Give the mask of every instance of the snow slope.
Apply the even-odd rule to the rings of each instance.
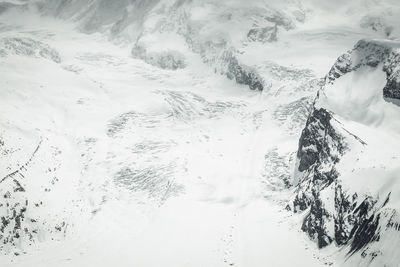
[[[308,266],[341,265],[348,255],[332,246],[321,250],[300,231],[310,217],[307,212],[295,214],[284,209],[296,190],[304,190],[300,183],[311,177],[292,171],[300,165],[296,153],[301,130],[310,125],[310,112],[320,106],[336,114],[331,133],[334,146],[325,159],[335,161],[343,190],[358,191],[357,206],[367,195],[376,200],[377,193],[387,195],[397,169],[397,124],[393,123],[398,107],[384,100],[377,89],[385,85],[385,74],[378,68],[363,68],[340,78],[331,85],[323,78],[337,57],[362,38],[398,38],[397,17],[399,10],[396,1],[356,1],[331,4],[327,1],[230,1],[74,1],[53,0],[0,2],[0,139],[1,159],[0,192],[1,196],[0,261],[1,266],[108,266],[115,263],[124,266]],[[381,263],[397,266],[393,245],[399,240],[394,237],[386,242],[371,243],[366,259],[358,249],[346,263],[362,265],[372,257],[377,267]],[[358,187],[366,173],[371,174],[371,163],[384,165],[375,175],[385,177],[383,184],[370,175],[364,187]],[[333,209],[332,194],[320,192],[324,207]],[[331,223],[328,233],[321,238],[328,243],[333,242]],[[313,107],[315,95],[322,85],[325,92]],[[306,189],[306,209],[314,207]],[[349,169],[361,158],[356,175]],[[382,256],[375,258],[373,254],[382,243]],[[399,206],[393,197],[388,205],[393,209]],[[381,233],[389,237],[393,227]],[[330,117],[323,112],[319,121]],[[343,232],[348,233],[350,223]]]
[[[398,42],[379,40],[360,40],[353,49],[339,58],[326,77],[324,88],[320,91],[299,142],[298,160],[295,181],[298,186],[293,203],[294,211],[310,210],[301,228],[323,248],[333,242],[346,247],[341,252],[345,257],[349,266],[359,265],[380,266],[396,266],[400,263],[395,250],[399,241],[399,223],[398,219],[399,205],[399,139],[400,128],[397,119],[400,115],[399,98],[399,46]]]
[[[122,266],[205,266],[263,266],[270,263],[279,266],[291,266],[296,259],[280,257],[289,248],[308,266],[320,266],[327,261],[299,231],[296,218],[275,204],[265,200],[265,185],[265,175],[278,164],[274,159],[278,157],[276,144],[290,144],[278,151],[282,155],[292,154],[296,139],[280,135],[278,124],[265,109],[267,99],[216,74],[205,65],[174,71],[159,69],[130,57],[130,48],[111,45],[99,34],[85,35],[72,30],[72,25],[49,18],[40,18],[35,25],[26,25],[12,14],[2,16],[2,23],[10,23],[19,29],[3,30],[1,38],[33,39],[27,46],[35,52],[37,42],[58,53],[60,61],[56,62],[38,54],[9,52],[1,57],[2,95],[1,115],[2,139],[3,162],[7,164],[2,171],[2,177],[10,174],[33,155],[30,163],[23,168],[21,174],[13,174],[1,184],[2,193],[11,195],[6,202],[15,203],[9,210],[2,210],[2,216],[7,216],[7,229],[14,240],[7,239],[0,258],[2,266],[77,266],[118,264]],[[25,189],[20,191],[14,189],[13,178]],[[273,150],[266,166],[265,151]],[[20,219],[14,216],[14,211],[24,214]],[[270,139],[264,138],[271,130]]]

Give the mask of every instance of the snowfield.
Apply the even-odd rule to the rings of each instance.
[[[396,1],[340,1],[334,5],[326,1],[218,1],[163,1],[39,0],[39,1],[0,1],[0,266],[338,266],[400,266],[396,249],[399,244],[399,144],[398,67],[398,16],[400,7]]]

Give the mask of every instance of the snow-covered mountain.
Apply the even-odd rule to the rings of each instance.
[[[49,0],[21,1],[0,1],[0,214],[0,266],[7,266],[190,266],[400,266],[397,249],[399,242],[399,142],[400,126],[396,119],[400,114],[400,6],[397,0],[318,1],[216,0]]]
[[[346,245],[346,255],[361,258],[362,265],[383,266],[396,266],[399,262],[395,249],[399,241],[399,177],[399,140],[400,126],[396,119],[400,114],[399,103],[400,95],[399,42],[376,40],[360,40],[352,50],[340,56],[326,77],[324,86],[319,93],[300,139],[295,176],[296,195],[293,201],[293,207],[296,212],[309,209],[309,213],[305,219],[302,228],[311,238],[315,239],[320,247],[324,247],[334,242],[338,245]],[[354,264],[358,260],[349,260]]]
[[[156,66],[169,69],[183,68],[188,64],[193,64],[193,53],[200,56],[202,60],[212,66],[216,71],[241,84],[247,85],[252,89],[263,90],[265,86],[271,86],[270,81],[264,81],[267,74],[263,68],[267,60],[285,60],[286,56],[282,55],[283,51],[288,54],[304,54],[295,56],[313,66],[321,75],[325,75],[320,68],[326,67],[326,59],[333,60],[337,54],[337,49],[348,49],[356,40],[366,36],[388,38],[399,38],[396,18],[400,11],[396,1],[354,1],[350,4],[331,3],[318,1],[309,1],[305,2],[293,0],[277,1],[252,0],[251,4],[237,0],[215,1],[168,1],[164,0],[152,1],[101,1],[95,0],[86,2],[57,0],[39,3],[39,8],[45,13],[76,21],[79,29],[89,33],[99,31],[108,35],[111,39],[133,43],[132,55]],[[326,42],[327,46],[334,47],[334,53],[325,48],[321,51],[313,50],[316,40]],[[319,60],[323,62],[323,67],[317,63],[303,58],[314,58],[310,53],[323,53]],[[277,50],[282,50],[281,54],[272,56]],[[295,65],[307,65],[299,62]]]

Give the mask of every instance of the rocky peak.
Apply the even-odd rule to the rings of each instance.
[[[394,157],[397,153],[393,147],[396,141],[391,146],[389,140],[377,143],[371,136],[379,133],[393,135],[397,135],[399,129],[384,120],[374,121],[377,117],[377,112],[383,114],[378,118],[385,118],[400,113],[400,108],[389,103],[400,99],[400,42],[369,40],[360,40],[352,50],[339,57],[326,76],[324,85],[318,94],[313,108],[300,137],[294,181],[296,187],[293,199],[289,207],[296,212],[307,212],[301,228],[322,248],[334,242],[340,246],[346,246],[347,257],[358,258],[355,262],[373,262],[372,266],[380,266],[379,261],[384,259],[383,255],[393,253],[385,246],[388,236],[399,223],[398,218],[392,214],[398,214],[399,210],[393,202],[393,191],[399,190],[391,186],[395,180],[391,173],[399,166],[394,161],[392,166],[381,157],[371,157],[378,149]],[[379,82],[363,84],[366,78],[375,77],[378,81],[382,75],[383,80]],[[357,121],[357,113],[363,113],[365,117],[371,116],[370,120]],[[369,175],[375,168],[381,168],[379,176]],[[353,132],[355,123],[365,130]],[[374,260],[381,255],[380,260]],[[378,162],[380,167],[375,167]],[[400,235],[396,229],[396,235]]]
[[[400,99],[400,44],[394,41],[380,40],[367,40],[363,39],[356,43],[353,49],[344,54],[339,57],[327,75],[325,80],[329,83],[333,83],[333,81],[350,72],[353,72],[364,66],[368,66],[374,68],[379,68],[386,73],[387,82],[383,90],[383,97],[390,99]]]

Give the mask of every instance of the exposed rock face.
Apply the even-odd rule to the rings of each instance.
[[[387,83],[383,90],[384,97],[394,99],[400,99],[400,65],[397,63],[400,62],[400,54],[396,53],[391,53],[390,58],[383,67],[383,69],[386,73],[387,77]]]
[[[382,101],[384,99],[399,99],[399,72],[400,61],[399,44],[385,41],[372,41],[360,40],[353,49],[339,58],[325,78],[325,85],[318,94],[311,112],[300,137],[294,183],[297,187],[291,206],[295,212],[308,211],[301,228],[322,248],[334,242],[339,246],[347,245],[347,255],[359,255],[361,263],[371,261],[380,256],[391,253],[389,248],[384,245],[393,228],[398,229],[399,221],[397,215],[399,211],[395,204],[391,205],[391,195],[393,190],[399,190],[389,186],[394,178],[386,178],[390,172],[384,167],[382,173],[383,177],[372,177],[367,179],[374,179],[377,187],[362,191],[360,185],[354,186],[352,180],[356,175],[364,150],[374,150],[368,143],[363,141],[364,137],[355,135],[346,129],[347,122],[335,113],[334,106],[329,101],[331,92],[340,94],[339,90],[352,90],[352,86],[336,86],[344,77],[353,73],[360,73],[380,71],[386,76],[386,83],[383,87],[373,88],[381,92],[382,105],[388,105],[389,109],[398,108]],[[364,168],[376,168],[368,163]],[[397,240],[400,236],[397,232],[393,238]],[[375,260],[377,267],[383,261]],[[376,188],[385,188],[389,187],[388,191]],[[328,85],[331,91],[325,92]],[[350,82],[359,82],[357,78]],[[360,104],[357,108],[364,107]],[[346,119],[351,121],[351,116]],[[391,153],[389,148],[387,153]]]
[[[298,170],[301,174],[297,187],[297,193],[293,202],[293,207],[295,212],[303,211],[311,207],[310,213],[305,219],[302,228],[302,230],[308,233],[311,238],[315,239],[320,247],[324,247],[332,242],[333,238],[330,234],[326,224],[334,219],[329,211],[325,209],[325,204],[320,194],[321,190],[332,190],[332,185],[338,177],[338,172],[334,165],[339,162],[341,156],[346,152],[347,144],[345,141],[345,137],[334,128],[335,122],[332,116],[327,110],[321,108],[319,109],[314,109],[308,119],[299,141],[299,148],[297,153],[298,163]]]
[[[358,196],[356,191],[351,193],[344,191],[339,180],[340,174],[336,167],[336,165],[349,148],[346,140],[356,138],[342,130],[333,117],[325,109],[321,108],[312,112],[303,131],[299,142],[298,159],[298,168],[300,179],[298,183],[295,197],[293,201],[293,206],[295,213],[310,209],[302,224],[302,230],[315,240],[320,248],[324,247],[335,241],[337,245],[345,245],[351,243],[351,252],[360,249],[373,240],[379,219],[374,213],[376,209],[375,204],[377,200],[369,196],[362,200]]]
[[[132,55],[136,58],[142,59],[147,63],[160,68],[165,69],[175,70],[185,68],[186,65],[184,56],[177,51],[172,50],[163,52],[148,52],[145,47],[136,44],[132,50]]]
[[[400,60],[400,54],[398,50],[398,44],[388,41],[384,43],[380,43],[372,41],[361,40],[355,45],[354,49],[339,57],[337,61],[331,69],[326,78],[329,83],[333,83],[333,81],[350,72],[355,71],[364,66],[368,66],[373,68],[378,67],[382,69],[386,74],[387,82],[383,90],[383,96],[387,98],[396,99],[400,99],[400,68],[399,64]]]
[[[226,62],[227,66],[226,76],[230,79],[235,81],[240,84],[248,85],[251,90],[257,90],[262,91],[264,88],[264,82],[261,76],[254,70],[247,66],[240,64],[238,60],[234,57],[232,53],[226,52],[223,58],[223,62]]]
[[[299,148],[298,152],[299,164],[298,170],[302,172],[309,169],[313,165],[318,162],[318,163],[323,162],[324,158],[330,157],[330,161],[334,163],[338,162],[340,155],[343,155],[346,146],[343,141],[343,137],[335,131],[331,124],[332,116],[329,112],[322,108],[318,109],[314,109],[313,114],[307,119],[306,127],[303,131],[299,143]],[[326,177],[329,181],[333,181],[334,179]],[[319,179],[322,180],[327,180],[325,179]]]
[[[351,63],[352,65],[350,52],[340,56],[332,67],[328,74],[326,78],[329,82],[333,82],[335,79],[339,78],[347,73],[351,71]]]

